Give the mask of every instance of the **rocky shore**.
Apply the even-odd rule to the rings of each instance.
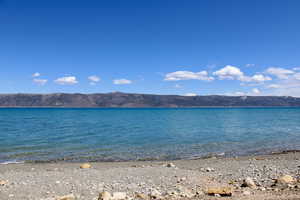
[[[300,199],[300,152],[260,156],[229,158],[210,158],[194,160],[181,160],[169,162],[148,161],[144,162],[80,163],[68,163],[14,164],[0,165],[0,200],[112,200],[135,199],[145,200],[158,199],[202,199],[206,200],[221,199],[234,199],[238,200],[249,199],[255,199],[259,200],[268,199],[272,199],[293,200]]]

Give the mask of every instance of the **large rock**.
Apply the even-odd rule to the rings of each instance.
[[[281,184],[291,184],[295,182],[295,180],[292,176],[288,175],[286,175],[279,177],[276,181],[276,183]]]
[[[112,198],[111,194],[109,192],[105,191],[104,191],[100,193],[98,199],[99,200],[111,200]]]
[[[91,168],[91,165],[89,163],[85,163],[81,165],[80,166],[81,169],[86,169]]]
[[[209,189],[208,187],[207,194],[209,195],[213,195],[228,196],[232,196],[233,191],[231,187],[210,187]]]

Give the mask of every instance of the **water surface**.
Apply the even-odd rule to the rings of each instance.
[[[160,160],[198,157],[225,152],[225,155],[245,155],[292,149],[300,149],[300,108],[183,108],[165,109],[161,108],[129,109],[120,108],[108,109],[39,108],[5,108],[0,110],[0,162],[15,161],[45,161],[62,160],[77,161],[81,160],[98,161],[137,160],[159,159]]]

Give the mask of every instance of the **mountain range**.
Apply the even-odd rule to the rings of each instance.
[[[136,94],[115,92],[113,93],[98,93],[94,94],[66,93],[40,94],[0,94],[0,107],[108,107],[165,107],[265,107],[300,107],[300,98],[287,96],[229,96],[217,95],[195,96],[165,95],[143,94]]]

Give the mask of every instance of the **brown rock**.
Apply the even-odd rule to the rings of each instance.
[[[149,196],[145,194],[141,193],[136,193],[135,195],[137,199],[146,200],[150,199],[149,198]]]
[[[104,191],[100,193],[98,199],[99,200],[110,200],[112,197],[110,193],[106,191]]]
[[[283,184],[290,184],[295,182],[295,180],[292,176],[288,175],[286,175],[279,177],[276,181],[276,183]]]
[[[57,200],[75,200],[75,196],[72,194],[64,196],[62,196],[57,198]]]
[[[3,180],[0,180],[0,186],[3,186],[7,184],[7,181]]]
[[[215,195],[228,196],[232,196],[233,191],[231,187],[210,187],[209,189],[208,187],[207,194],[210,195]]]
[[[91,168],[91,165],[89,163],[85,163],[81,165],[80,166],[81,169],[86,169]]]

